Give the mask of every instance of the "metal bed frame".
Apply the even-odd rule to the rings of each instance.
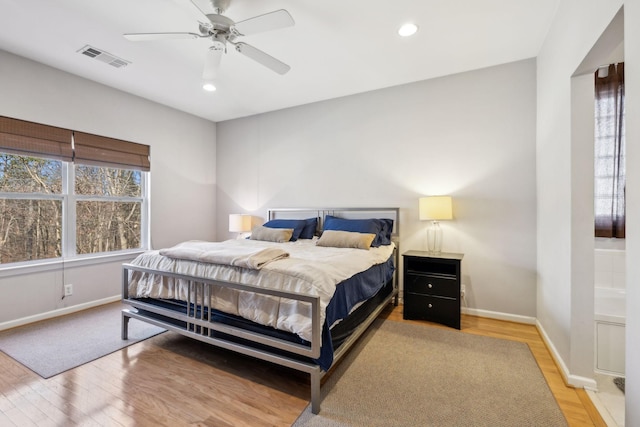
[[[122,340],[128,339],[128,325],[131,318],[137,319],[219,347],[304,372],[310,374],[311,401],[312,413],[319,414],[321,396],[320,391],[321,380],[326,374],[317,364],[281,354],[278,350],[312,359],[320,358],[322,327],[320,320],[319,297],[296,292],[276,290],[238,283],[221,281],[143,268],[130,264],[123,264],[122,287],[122,301],[138,310],[123,309],[122,314]],[[301,301],[311,304],[312,334],[311,345],[307,346],[272,337],[215,321],[211,317],[209,306],[212,285]],[[339,361],[389,303],[398,304],[398,236],[399,208],[352,208],[330,209],[285,209],[269,209],[269,219],[283,218],[300,219],[317,216],[320,230],[326,214],[350,219],[373,218],[390,218],[394,220],[394,229],[391,237],[396,246],[394,254],[396,270],[393,277],[393,290],[370,314],[339,347],[334,354],[333,366]],[[130,271],[153,274],[183,280],[188,284],[188,301],[204,301],[200,310],[194,305],[188,304],[186,314],[128,297]],[[257,348],[218,336],[213,336],[214,332],[218,332],[242,339],[274,349],[273,352],[263,348]],[[186,323],[186,328],[152,316],[147,313],[151,313]]]

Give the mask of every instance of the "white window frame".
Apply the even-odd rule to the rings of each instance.
[[[62,194],[0,192],[0,197],[8,199],[39,200],[60,200],[62,204],[62,234],[61,238],[62,256],[57,258],[49,258],[0,264],[0,278],[9,275],[45,271],[58,268],[63,264],[71,262],[84,265],[98,263],[115,259],[127,259],[150,248],[150,172],[140,171],[141,175],[140,188],[142,194],[138,197],[123,197],[84,195],[76,195],[74,190],[75,178],[75,172],[74,163],[63,160],[61,169],[62,181]],[[76,254],[76,202],[81,201],[94,201],[110,201],[141,202],[141,225],[140,248],[136,248],[114,251],[86,254]]]

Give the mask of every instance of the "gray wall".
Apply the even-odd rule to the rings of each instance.
[[[12,117],[151,145],[151,244],[156,247],[171,245],[186,239],[215,239],[215,201],[216,125],[211,122],[186,114],[5,52],[0,50],[0,115]],[[0,271],[0,324],[19,319],[119,295],[122,259],[108,259],[74,262],[69,259],[64,270],[60,264],[39,269]],[[64,283],[73,283],[74,295],[61,300],[61,291]]]
[[[418,198],[425,195],[450,194],[454,199],[454,221],[442,222],[444,230],[443,251],[464,253],[463,280],[467,287],[467,304],[471,309],[531,318],[536,316],[536,259],[535,130],[536,106],[535,59],[504,65],[219,123],[217,127],[217,233],[220,238],[231,237],[227,230],[228,213],[249,213],[264,218],[268,207],[308,207],[399,206],[401,210],[401,253],[410,249],[425,249],[425,223],[418,220]]]

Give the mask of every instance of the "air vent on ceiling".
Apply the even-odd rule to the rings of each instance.
[[[131,64],[131,62],[115,56],[105,51],[96,48],[89,45],[85,45],[84,47],[77,51],[78,52],[89,57],[93,58],[117,68],[121,68]]]

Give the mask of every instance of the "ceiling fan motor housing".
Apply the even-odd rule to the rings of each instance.
[[[228,32],[231,27],[235,24],[233,20],[225,16],[217,14],[207,14],[206,16],[209,20],[213,26],[213,30]]]

